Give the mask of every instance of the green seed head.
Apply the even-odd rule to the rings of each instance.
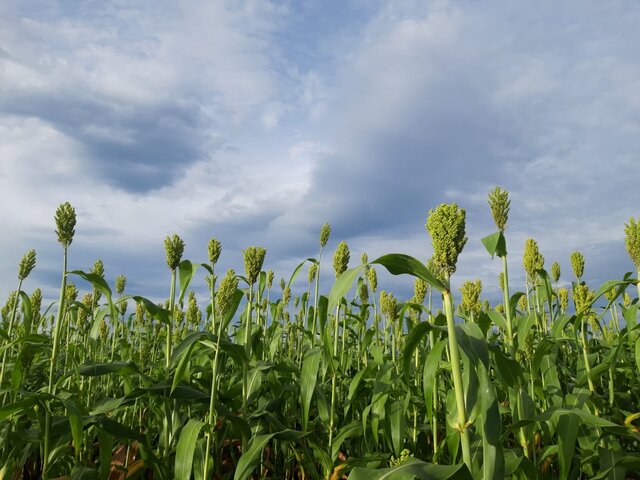
[[[637,221],[632,216],[627,224],[625,224],[625,236],[626,234],[625,243],[627,252],[638,270],[640,271],[640,216]]]
[[[75,284],[69,282],[66,284],[65,291],[65,303],[73,302],[76,301],[78,296],[79,292]]]
[[[7,300],[1,311],[1,315],[4,321],[8,321],[10,313],[13,309],[14,304],[17,302],[18,296],[18,292],[15,290],[11,291]]]
[[[537,277],[536,270],[544,268],[544,258],[539,250],[537,242],[534,239],[530,238],[525,241],[523,260],[523,265],[529,279],[533,282]]]
[[[216,293],[216,304],[219,315],[224,316],[229,311],[233,297],[237,289],[239,281],[233,269],[229,269],[221,281],[217,292]]]
[[[624,292],[623,299],[623,305],[628,308],[631,304],[631,297],[629,293],[628,292]]]
[[[22,258],[19,264],[18,273],[18,277],[20,281],[26,279],[31,272],[35,267],[36,263],[36,251],[32,249],[27,252]]]
[[[367,271],[367,278],[370,288],[374,293],[377,289],[377,275],[376,271],[374,267],[370,267]]]
[[[437,279],[441,281],[445,281],[443,271],[436,262],[433,256],[429,258],[426,264],[427,270],[433,274]]]
[[[261,271],[266,254],[266,250],[264,248],[257,246],[253,246],[247,248],[244,252],[244,258],[245,272],[249,283],[254,285]]]
[[[38,287],[32,294],[30,298],[31,302],[33,320],[32,322],[35,326],[39,323],[41,316],[42,292]]]
[[[525,337],[524,348],[525,358],[529,361],[530,361],[534,358],[535,352],[535,341],[534,336],[531,332]]]
[[[426,225],[428,231],[432,238],[435,264],[443,273],[447,280],[456,270],[457,260],[467,241],[465,234],[465,210],[460,208],[455,204],[442,204],[434,210],[430,210]]]
[[[137,302],[136,305],[134,321],[134,325],[139,329],[143,328],[144,322],[145,312],[145,308],[142,302]]]
[[[124,301],[119,302],[118,307],[119,305],[119,309],[120,315],[124,316],[127,310],[128,306],[128,301],[124,300]]]
[[[421,279],[417,278],[414,282],[414,295],[412,299],[413,303],[419,303],[419,304],[423,303],[426,297],[427,291],[428,293],[429,284],[425,281]]]
[[[528,305],[528,301],[526,295],[522,295],[519,299],[518,303],[521,310],[522,311],[528,310],[527,309]]]
[[[331,232],[331,228],[329,224],[328,223],[324,223],[321,228],[320,235],[320,245],[322,249],[327,243],[330,237]]]
[[[282,302],[285,307],[288,306],[291,298],[291,291],[289,287],[285,287],[283,290],[282,295]]]
[[[222,247],[220,242],[215,238],[210,238],[208,245],[208,252],[209,260],[212,266],[216,264],[221,254]]]
[[[102,260],[99,259],[94,262],[93,268],[91,269],[91,273],[95,273],[101,277],[104,277],[104,264]],[[93,296],[96,303],[100,301],[102,295],[101,291],[97,288],[93,286]]]
[[[104,277],[105,270],[104,269],[104,264],[102,260],[99,259],[94,262],[93,269],[92,267],[91,272],[96,274],[102,277]]]
[[[504,305],[501,303],[500,303],[496,305],[495,310],[500,313],[504,313]]]
[[[274,279],[274,271],[272,270],[268,270],[267,273],[266,277],[267,283],[267,288],[269,289],[272,287]]]
[[[380,292],[380,300],[381,310],[384,315],[392,322],[397,319],[397,314],[396,310],[397,306],[397,300],[392,293],[388,293],[384,290]]]
[[[561,271],[560,266],[558,262],[554,262],[551,267],[551,274],[554,282],[558,283],[561,273]]]
[[[318,265],[314,263],[313,263],[309,265],[308,274],[308,283],[312,283],[315,279],[317,275],[318,269]]]
[[[115,285],[116,293],[120,295],[122,295],[125,289],[126,285],[126,276],[124,275],[118,275],[115,280]]]
[[[504,291],[505,286],[504,283],[504,272],[500,272],[498,278],[499,287],[501,291]]]
[[[565,312],[568,306],[569,300],[569,293],[568,289],[564,288],[559,288],[558,291],[558,295],[559,299],[560,307],[563,312]]]
[[[279,286],[280,284],[280,288],[283,292],[286,287],[286,283],[284,278],[281,278],[280,281]]]
[[[361,257],[361,261],[363,265],[367,265],[369,260],[368,261],[368,256],[366,252],[364,252]]]
[[[194,291],[190,291],[188,297],[187,307],[186,312],[186,316],[187,324],[193,329],[197,327],[200,323],[202,317],[202,313],[199,308],[197,302]]]
[[[368,288],[366,282],[362,281],[362,279],[359,279],[357,293],[358,291],[358,296],[363,304],[367,303],[369,299],[369,293]]]
[[[505,232],[510,206],[509,194],[508,191],[504,190],[497,186],[489,194],[488,201],[494,221],[500,232]]]
[[[589,311],[595,297],[595,292],[589,288],[586,284],[580,284],[575,286],[573,293],[574,302],[576,313],[581,314],[579,313],[587,314]]]
[[[608,301],[609,302],[613,301],[616,296],[617,290],[616,292],[616,288],[611,288],[611,289],[606,292],[605,291],[605,296]]]
[[[345,241],[341,241],[338,246],[334,254],[333,261],[333,265],[335,272],[336,278],[340,276],[343,272],[347,270],[350,257],[350,253],[348,245]]]
[[[75,231],[74,229],[76,224],[76,214],[74,209],[68,201],[59,206],[55,213],[56,233],[57,234],[59,243],[66,249],[72,242]]]
[[[571,253],[570,258],[572,269],[576,277],[580,280],[583,275],[584,271],[585,262],[584,257],[580,252],[576,251]]]
[[[173,272],[179,265],[181,261],[184,250],[185,244],[183,240],[176,234],[171,237],[167,236],[165,239],[165,247],[167,264]]]
[[[465,281],[462,285],[460,289],[462,295],[461,306],[465,312],[476,315],[480,312],[482,306],[480,302],[480,296],[482,289],[482,282],[477,278],[475,281]]]

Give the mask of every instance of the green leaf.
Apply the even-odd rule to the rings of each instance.
[[[205,423],[195,419],[190,419],[181,431],[176,450],[175,465],[175,475],[177,480],[190,480],[196,443],[201,430]]]
[[[342,427],[339,432],[336,436],[332,445],[331,458],[334,462],[337,457],[341,447],[344,442],[347,438],[362,436],[363,432],[362,423],[356,420]]]
[[[406,422],[404,406],[404,399],[398,399],[391,403],[388,414],[391,442],[395,456],[399,458],[404,445],[405,432],[406,426]]]
[[[98,436],[99,454],[99,469],[101,478],[108,478],[109,472],[111,465],[113,445],[113,436],[102,428],[96,428],[97,438]]]
[[[166,309],[160,307],[148,299],[144,297],[138,296],[133,296],[132,299],[137,303],[142,303],[146,310],[149,315],[158,320],[166,325],[170,325],[171,313]]]
[[[178,271],[180,292],[179,296],[178,303],[182,303],[184,296],[191,281],[196,271],[200,264],[195,264],[188,260],[182,260],[178,267]]]
[[[423,263],[411,256],[403,254],[388,254],[382,256],[371,262],[371,264],[379,264],[385,267],[392,275],[408,274],[420,278],[425,281],[440,292],[448,291],[448,287],[429,271]]]
[[[292,430],[285,430],[275,433],[258,435],[254,436],[248,449],[241,456],[237,464],[234,476],[234,480],[245,480],[249,478],[260,461],[262,451],[269,441],[274,438],[286,441],[294,441],[302,438],[305,434]]]
[[[424,364],[423,377],[423,393],[428,417],[432,420],[434,413],[433,394],[437,379],[437,372],[442,356],[442,354],[448,344],[446,338],[438,341],[428,354]]]
[[[309,262],[313,264],[317,264],[318,262],[316,259],[312,258],[307,258],[298,265],[294,270],[291,276],[287,285],[290,289],[293,283],[299,274],[302,268],[306,262]]]
[[[317,381],[320,362],[322,355],[322,351],[319,347],[306,352],[302,365],[300,383],[300,391],[302,407],[302,430],[306,433],[308,425],[310,406]]]
[[[430,464],[413,458],[410,458],[400,465],[395,467],[382,469],[374,469],[357,467],[353,469],[348,480],[410,480],[417,478],[420,480],[471,480],[472,476],[464,464],[447,466]]]
[[[75,275],[80,277],[89,282],[97,289],[108,299],[110,300],[112,296],[112,292],[108,284],[105,279],[101,276],[95,273],[87,273],[80,270],[74,270],[69,272],[69,274]]]
[[[32,307],[31,303],[30,298],[24,291],[20,290],[19,293],[22,300],[23,320],[23,335],[29,335],[31,332],[33,315],[32,317]]]
[[[402,355],[402,366],[405,379],[408,383],[411,377],[412,363],[414,360],[414,352],[424,337],[433,327],[427,322],[420,322],[413,327],[405,338],[405,344]]]
[[[138,368],[133,362],[111,362],[107,363],[86,363],[80,366],[79,373],[82,376],[99,376],[112,373],[117,373],[120,375],[128,375],[132,373],[140,373]]]
[[[342,273],[335,281],[330,292],[328,299],[328,309],[331,311],[338,305],[341,300],[351,289],[354,282],[364,268],[364,264],[359,266],[349,269]]]
[[[506,241],[504,236],[502,232],[498,231],[481,239],[481,241],[485,247],[487,251],[492,258],[497,255],[499,257],[503,257],[507,255],[506,246]]]
[[[11,416],[17,413],[24,412],[28,413],[32,411],[34,406],[39,403],[37,397],[33,396],[34,397],[28,397],[13,403],[4,406],[0,408],[0,422]]]

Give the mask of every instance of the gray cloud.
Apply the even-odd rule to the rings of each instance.
[[[334,231],[324,267],[329,272],[333,245],[344,238],[352,244],[354,265],[364,249],[372,256],[400,250],[425,259],[431,251],[424,225],[428,211],[440,203],[456,201],[467,210],[469,240],[453,284],[478,276],[486,282],[486,295],[496,298],[499,264],[485,253],[479,238],[494,231],[485,194],[497,183],[512,191],[512,213],[507,234],[514,285],[522,285],[521,256],[525,238],[536,237],[549,265],[559,259],[569,281],[568,253],[580,248],[587,258],[587,281],[597,283],[632,269],[623,247],[623,223],[638,213],[637,169],[640,140],[639,62],[632,46],[639,43],[640,8],[600,2],[516,5],[497,0],[479,4],[472,2],[392,2],[371,6],[351,1],[333,13],[312,4],[275,5],[262,3],[192,9],[188,3],[162,16],[158,8],[129,10],[109,4],[103,19],[83,11],[42,13],[20,12],[18,26],[1,36],[0,74],[12,81],[0,87],[0,120],[38,134],[39,143],[72,159],[56,168],[59,180],[79,174],[87,186],[67,188],[84,213],[77,255],[87,265],[97,254],[132,278],[132,284],[165,295],[162,237],[176,231],[186,238],[190,258],[205,260],[207,239],[214,234],[223,241],[222,269],[232,266],[241,271],[241,249],[258,243],[268,248],[268,265],[285,278],[301,259],[317,254],[317,233],[322,222],[330,221]],[[47,202],[63,200],[42,174],[40,200],[30,207],[31,222],[8,215],[22,237],[51,221],[36,213]],[[44,148],[23,140],[1,153],[27,162]],[[409,296],[410,279],[385,279]],[[24,186],[19,168],[13,164],[7,179]],[[25,197],[9,188],[2,193],[8,200],[25,202]],[[16,126],[0,131],[6,142],[17,138]],[[85,46],[81,42],[95,34],[100,41]],[[339,25],[327,20],[341,11]],[[48,56],[38,50],[47,41]]]

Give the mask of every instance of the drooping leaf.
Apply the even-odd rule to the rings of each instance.
[[[421,279],[425,281],[434,288],[441,292],[445,292],[449,288],[445,284],[438,279],[434,274],[430,272],[424,264],[415,258],[405,254],[388,254],[382,256],[371,262],[371,264],[379,264],[385,267],[393,275],[407,274]]]

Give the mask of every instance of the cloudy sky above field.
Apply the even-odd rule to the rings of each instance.
[[[267,247],[267,266],[286,278],[300,260],[317,254],[319,226],[329,221],[333,229],[327,261],[339,240],[349,241],[354,265],[366,249],[370,257],[389,252],[405,252],[426,260],[432,249],[424,226],[428,210],[443,202],[456,202],[467,210],[468,241],[454,283],[478,277],[485,280],[487,296],[495,295],[499,264],[488,257],[479,239],[495,230],[486,203],[486,193],[497,184],[511,191],[512,211],[507,234],[514,283],[522,283],[521,256],[525,238],[535,237],[548,263],[560,260],[565,281],[570,281],[569,252],[578,248],[587,259],[586,279],[596,283],[633,269],[625,251],[623,226],[630,216],[640,216],[640,67],[640,3],[619,1],[514,2],[504,1],[232,1],[102,1],[5,0],[0,2],[0,218],[4,229],[0,261],[0,296],[15,288],[17,261],[31,247],[38,251],[38,267],[24,288],[42,286],[51,298],[59,282],[61,251],[54,234],[53,215],[58,204],[69,200],[78,212],[77,232],[70,251],[70,267],[88,270],[98,257],[105,261],[108,280],[123,272],[129,279],[128,292],[159,298],[167,294],[169,273],[164,260],[163,237],[176,232],[186,240],[186,258],[204,262],[208,238],[215,236],[224,243],[220,271],[230,266],[242,271],[242,249],[253,244]],[[385,277],[382,286],[408,291],[411,281]]]

